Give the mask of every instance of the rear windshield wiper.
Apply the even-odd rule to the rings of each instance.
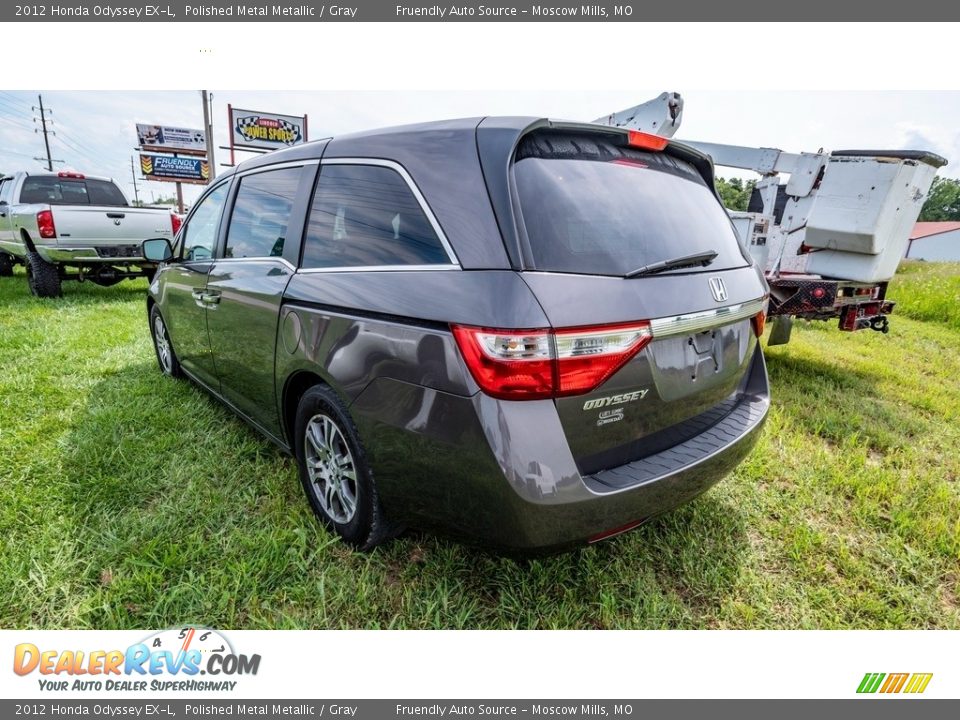
[[[629,279],[654,274],[668,270],[690,267],[705,266],[709,265],[719,254],[715,251],[710,250],[702,252],[688,255],[644,265],[625,274],[624,277]]]

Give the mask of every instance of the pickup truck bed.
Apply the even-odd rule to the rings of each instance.
[[[61,294],[61,281],[65,279],[89,280],[102,285],[111,285],[126,278],[152,275],[155,267],[141,256],[140,245],[144,239],[159,237],[172,239],[180,221],[167,210],[131,207],[120,189],[110,179],[89,177],[70,172],[36,174],[22,172],[0,180],[0,274],[11,274],[13,264],[20,263],[26,266],[31,291],[40,296],[55,296]]]

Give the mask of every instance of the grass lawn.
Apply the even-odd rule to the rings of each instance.
[[[412,533],[368,555],[352,552],[315,523],[300,490],[294,464],[192,384],[166,379],[156,368],[144,315],[144,280],[106,288],[68,283],[63,300],[41,301],[29,296],[23,274],[0,281],[0,626],[10,628],[159,628],[185,623],[237,628],[960,628],[960,266],[913,264],[897,277],[889,295],[901,302],[889,333],[839,333],[832,324],[800,324],[790,345],[767,351],[775,404],[757,450],[727,479],[697,501],[616,540],[547,559],[524,561],[502,558],[434,536]]]

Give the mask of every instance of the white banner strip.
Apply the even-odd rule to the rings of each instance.
[[[194,631],[187,649],[195,653],[194,674],[181,654],[186,638],[180,628],[158,634],[139,631],[0,631],[3,698],[187,697],[230,700],[240,698],[515,698],[842,698],[894,696],[856,693],[866,673],[932,674],[921,697],[960,698],[960,683],[956,660],[960,637],[956,631],[563,631],[444,631],[440,632],[340,631]],[[117,664],[119,674],[101,672],[107,662]],[[125,672],[127,660],[145,670]],[[125,655],[121,664],[109,651],[119,651]],[[32,669],[33,651],[42,655]],[[177,673],[170,671],[179,658],[181,665]],[[82,685],[100,681],[102,688]],[[91,675],[91,664],[102,670]]]

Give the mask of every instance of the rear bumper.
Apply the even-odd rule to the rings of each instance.
[[[61,263],[82,265],[102,263],[115,264],[135,264],[148,263],[136,250],[136,254],[130,254],[129,246],[83,246],[71,247],[39,245],[35,246],[38,254],[45,260],[51,263]]]
[[[437,527],[475,541],[510,550],[558,549],[586,542],[621,528],[633,526],[695,498],[729,473],[753,449],[769,410],[769,393],[765,363],[758,345],[744,391],[731,411],[691,440],[627,465],[584,476],[578,472],[552,401],[502,402],[481,394],[466,399],[389,381],[373,382],[352,407],[365,440],[386,513],[406,522]]]

